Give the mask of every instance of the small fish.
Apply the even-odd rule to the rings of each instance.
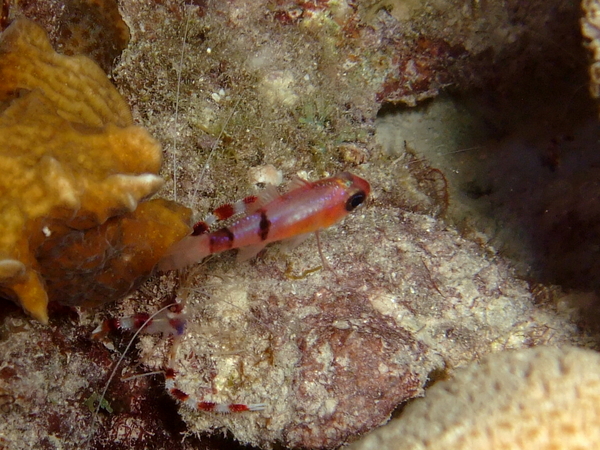
[[[208,255],[232,249],[241,249],[237,259],[244,260],[256,255],[269,243],[282,240],[289,240],[299,243],[310,233],[326,228],[338,222],[365,201],[370,192],[370,184],[365,180],[346,171],[333,177],[313,182],[309,182],[298,178],[292,183],[291,190],[281,196],[272,185],[263,191],[259,197],[249,197],[233,205],[224,205],[210,214],[208,222],[212,223],[241,212],[246,214],[229,226],[209,233],[209,224],[201,223],[196,226],[194,234],[175,244],[159,262],[157,268],[162,271],[178,269],[199,262]]]

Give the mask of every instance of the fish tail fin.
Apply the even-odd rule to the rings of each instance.
[[[210,254],[209,244],[209,239],[207,234],[195,236],[188,236],[171,246],[162,258],[157,264],[156,268],[160,271],[176,270],[199,262]]]

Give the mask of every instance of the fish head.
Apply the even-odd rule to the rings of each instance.
[[[365,201],[370,193],[370,184],[364,179],[349,172],[342,172],[335,177],[344,183],[347,196],[346,197],[345,207],[346,211],[351,212]]]

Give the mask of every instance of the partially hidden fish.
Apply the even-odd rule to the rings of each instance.
[[[209,217],[208,224],[203,222],[196,226],[194,234],[186,237],[171,247],[157,265],[158,269],[162,271],[178,269],[201,261],[209,255],[232,249],[240,249],[239,259],[244,260],[256,255],[269,243],[282,240],[290,240],[301,242],[308,234],[328,227],[338,222],[364,202],[370,193],[370,186],[367,181],[348,172],[342,172],[336,176],[312,182],[296,178],[288,192],[280,195],[272,184],[264,190],[259,197],[249,197],[233,205],[225,205],[217,209]],[[208,233],[209,224],[242,212],[245,214],[229,226]]]

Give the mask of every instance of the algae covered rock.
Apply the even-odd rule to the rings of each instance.
[[[120,252],[112,237],[107,235],[95,240],[77,239],[115,217],[127,213],[138,219],[137,238],[144,248],[148,247],[147,231],[156,227],[158,222],[136,211],[139,202],[157,191],[164,182],[158,175],[161,162],[161,146],[143,129],[134,125],[128,105],[96,64],[84,56],[67,57],[54,52],[43,29],[28,20],[19,19],[3,32],[0,39],[0,162],[4,174],[0,182],[0,294],[18,302],[36,319],[46,323],[48,297],[43,272],[52,276],[52,285],[61,284],[60,295],[49,299],[70,303],[75,292],[86,290],[88,304],[112,300],[127,293],[136,280],[148,275],[161,250],[187,233],[187,209],[170,205],[163,211],[171,216],[171,231],[162,235],[166,243],[147,255],[152,261],[133,271],[121,270],[118,276],[129,279],[118,281],[112,296],[96,298],[89,286],[79,286],[74,273],[85,271],[88,275],[103,273],[108,259],[128,258],[123,263],[130,269],[129,261],[135,261],[128,252]],[[115,229],[114,239],[122,240],[126,231],[114,223],[105,227]],[[48,242],[60,243],[60,251],[50,249]],[[111,286],[111,280],[101,283]]]

